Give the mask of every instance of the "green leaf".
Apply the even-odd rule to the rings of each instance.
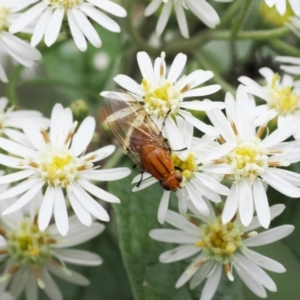
[[[192,300],[189,290],[185,287],[176,290],[175,285],[176,281],[181,274],[183,270],[180,263],[168,264],[161,264],[158,260],[159,255],[170,246],[157,242],[151,239],[148,234],[151,229],[161,227],[157,221],[157,212],[162,190],[158,184],[150,187],[146,190],[135,193],[131,192],[132,187],[131,182],[132,178],[127,178],[124,180],[110,183],[109,190],[120,198],[122,203],[118,205],[114,205],[119,233],[120,246],[135,298],[141,300],[155,300],[164,299],[181,300],[179,299]]]
[[[109,185],[109,191],[120,197],[122,203],[114,206],[114,210],[116,214],[121,251],[128,274],[134,295],[136,300],[186,300],[199,299],[201,292],[201,287],[193,291],[189,290],[188,284],[179,289],[174,288],[177,280],[183,272],[191,259],[181,262],[177,262],[169,264],[163,264],[159,262],[158,257],[163,252],[174,247],[169,244],[155,241],[150,238],[148,234],[151,229],[159,228],[163,227],[157,221],[157,215],[158,207],[163,191],[159,184],[154,185],[144,190],[134,193],[131,192],[132,187],[131,182],[132,178],[127,178],[121,181],[111,182]],[[233,284],[225,277],[214,299],[239,300],[243,299],[240,286],[237,282]],[[171,206],[177,207],[177,202],[175,198],[171,200]]]

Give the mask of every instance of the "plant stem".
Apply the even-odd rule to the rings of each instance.
[[[214,30],[208,29],[203,31],[195,37],[188,40],[178,40],[173,42],[166,45],[164,51],[169,54],[175,54],[180,52],[191,53],[195,51],[198,47],[202,46],[212,40],[230,40],[231,38],[232,32],[228,30]],[[286,35],[289,31],[289,29],[283,26],[278,28],[267,30],[259,30],[243,31],[239,31],[235,37],[235,39],[240,40],[252,39],[255,40],[269,40],[280,37]]]
[[[300,57],[300,50],[290,45],[285,42],[278,39],[269,39],[268,42],[270,46],[281,54],[293,56]]]
[[[15,107],[15,109],[18,105],[17,97],[16,92],[16,84],[19,77],[24,67],[22,65],[18,65],[11,73],[9,77],[9,80],[6,87],[6,92],[10,105]]]
[[[247,16],[249,12],[251,5],[254,2],[251,0],[243,0],[239,2],[242,4],[243,8],[243,9],[239,17],[235,23],[233,24],[232,31],[232,38],[235,38],[243,25],[247,18]]]
[[[214,77],[212,79],[215,83],[221,85],[222,89],[226,92],[230,92],[231,94],[235,95],[235,88],[223,79],[221,75],[216,72],[209,62],[204,58],[202,54],[201,55],[199,51],[194,53],[195,56],[198,61],[205,69],[210,70],[214,73]]]
[[[127,10],[128,14],[127,19],[126,17],[128,31],[131,37],[140,48],[148,52],[148,54],[155,56],[159,55],[160,52],[162,52],[157,49],[149,45],[148,42],[143,39],[139,33],[133,22],[134,18],[133,13],[133,9],[134,1],[130,0],[127,5]]]

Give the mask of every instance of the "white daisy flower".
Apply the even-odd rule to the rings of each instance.
[[[280,68],[281,69],[286,72],[295,75],[300,75],[300,58],[296,57],[284,56],[279,56],[275,57],[275,60],[280,62],[285,64],[283,65],[281,65]]]
[[[235,145],[229,143],[224,146],[219,146],[213,141],[214,137],[206,135],[202,138],[197,138],[193,137],[193,126],[188,122],[177,116],[177,127],[172,118],[167,119],[166,130],[166,135],[170,146],[173,150],[171,156],[175,169],[182,175],[182,180],[180,184],[180,188],[175,191],[178,198],[178,206],[179,210],[182,214],[186,213],[188,204],[191,201],[198,211],[205,215],[209,214],[209,209],[202,197],[205,196],[210,200],[217,203],[221,202],[221,198],[218,194],[225,195],[229,195],[229,189],[219,183],[219,181],[212,177],[211,174],[207,174],[201,170],[201,165],[203,161],[216,159],[232,150]],[[135,177],[132,183],[137,184],[132,191],[138,191],[147,187],[159,181],[148,173],[144,173]],[[158,222],[164,223],[169,203],[169,199],[171,191],[165,190],[162,196],[158,212]]]
[[[216,214],[211,207],[209,216],[200,215],[197,210],[193,209],[193,215],[186,218],[172,211],[168,211],[166,221],[177,229],[157,229],[150,231],[149,235],[154,239],[163,242],[179,244],[179,246],[161,254],[159,258],[160,262],[165,263],[169,263],[181,260],[197,255],[180,277],[175,284],[176,288],[179,288],[189,281],[190,288],[193,289],[207,279],[202,291],[200,300],[208,300],[212,299],[218,287],[221,277],[223,268],[230,282],[234,280],[235,273],[240,277],[250,290],[258,296],[263,298],[267,297],[266,289],[276,293],[277,289],[275,283],[263,269],[277,273],[281,273],[286,271],[284,267],[279,263],[250,249],[250,247],[255,247],[272,243],[285,237],[293,231],[294,226],[290,225],[284,225],[259,233],[255,231],[259,226],[259,219],[255,217],[248,228],[244,227],[238,219],[233,219],[225,225],[222,223],[221,216]],[[283,211],[284,205],[279,204],[271,207],[271,218],[273,219]]]
[[[21,64],[27,67],[32,67],[36,61],[41,60],[41,55],[39,51],[24,41],[8,32],[8,29],[12,22],[17,16],[14,9],[9,5],[10,3],[6,0],[0,0],[0,51],[7,53],[11,57]],[[0,80],[4,82],[8,82],[8,79],[4,69],[0,62]]]
[[[227,119],[223,113],[219,111],[209,112],[208,117],[220,132],[219,141],[223,146],[229,143],[236,143],[236,147],[229,153],[214,161],[210,161],[203,165],[201,169],[211,172],[219,174],[233,181],[230,194],[227,198],[222,218],[224,223],[229,222],[238,211],[243,225],[247,226],[251,223],[253,216],[253,212],[256,211],[259,221],[264,228],[268,228],[270,221],[270,212],[266,193],[263,182],[268,184],[283,194],[295,198],[300,197],[300,174],[279,168],[283,166],[287,166],[300,160],[299,142],[283,142],[293,134],[296,129],[300,127],[300,119],[296,120],[292,120],[284,126],[274,131],[270,134],[264,137],[265,130],[267,129],[267,121],[257,130],[254,120],[256,111],[255,102],[252,96],[247,93],[244,86],[240,85],[236,94],[236,101],[230,93],[227,93],[225,98]]]
[[[221,85],[210,85],[202,87],[196,87],[210,79],[214,76],[212,71],[197,70],[186,76],[179,77],[183,70],[187,60],[187,56],[181,53],[176,56],[167,75],[166,69],[165,54],[163,51],[160,57],[156,58],[153,66],[149,55],[145,52],[138,52],[137,57],[138,64],[143,77],[141,85],[126,75],[121,74],[117,75],[114,79],[120,86],[136,95],[138,100],[144,102],[144,107],[146,111],[152,118],[156,122],[161,123],[165,118],[170,119],[172,115],[180,115],[187,120],[194,126],[203,132],[216,136],[217,134],[212,126],[206,124],[195,117],[185,109],[203,111],[207,111],[224,108],[224,102],[214,102],[206,103],[199,101],[182,101],[186,98],[205,96],[212,94],[220,90]],[[106,96],[108,92],[102,92],[101,95]]]
[[[7,290],[17,299],[24,291],[28,300],[38,300],[38,287],[42,289],[50,299],[62,300],[63,297],[58,287],[52,278],[52,274],[60,278],[75,284],[85,286],[89,284],[88,279],[82,275],[68,268],[64,263],[69,263],[77,265],[94,266],[99,266],[103,261],[97,254],[82,250],[78,250],[70,248],[85,242],[99,235],[104,229],[104,225],[96,222],[92,222],[89,228],[82,225],[75,215],[69,218],[70,229],[67,235],[63,238],[57,231],[54,225],[50,225],[45,231],[40,231],[37,224],[36,206],[31,205],[24,210],[19,210],[13,215],[8,215],[1,218],[0,227],[0,258],[3,263],[0,278],[0,296]],[[36,203],[41,203],[42,195],[40,194],[32,201]],[[5,208],[8,204],[1,200],[1,209]]]
[[[243,76],[238,79],[241,83],[245,85],[247,92],[260,98],[267,102],[265,104],[257,107],[257,112],[258,116],[256,120],[257,125],[262,125],[269,116],[271,118],[278,117],[278,127],[280,128],[286,126],[286,123],[293,119],[300,118],[300,88],[296,86],[292,76],[284,74],[281,80],[279,73],[275,73],[267,67],[259,69],[260,74],[266,79],[266,86],[261,86],[249,77]]]
[[[27,138],[20,130],[22,127],[22,119],[29,119],[38,125],[43,125],[48,128],[49,124],[49,119],[43,117],[41,113],[37,111],[29,110],[22,110],[14,111],[12,107],[8,107],[8,99],[4,97],[0,97],[0,136],[5,135],[10,139],[18,142],[24,145],[30,146],[30,143]]]
[[[286,11],[288,3],[295,14],[295,15],[300,16],[300,0],[265,0],[266,4],[270,7],[272,7],[275,5],[276,8],[278,12],[282,15],[284,15]]]
[[[184,9],[189,10],[207,26],[211,28],[215,28],[220,22],[219,16],[211,4],[205,0],[197,0],[199,1],[191,0],[153,0],[147,7],[144,12],[145,16],[149,16],[155,13],[159,9],[162,4],[163,6],[156,28],[156,32],[159,37],[164,30],[166,26],[170,16],[173,4],[174,4],[175,11],[180,31],[183,37],[189,38],[188,26],[185,14]],[[213,0],[219,2],[230,2],[233,0]]]
[[[95,0],[9,0],[21,11],[25,6],[30,8],[23,13],[18,19],[13,22],[9,29],[11,33],[15,33],[21,31],[24,27],[33,22],[36,22],[31,42],[33,46],[37,45],[44,37],[45,44],[49,47],[56,41],[61,29],[62,23],[65,17],[67,18],[69,27],[75,43],[79,50],[86,51],[87,47],[87,43],[86,38],[94,47],[101,47],[102,42],[97,32],[89,20],[91,19],[108,30],[114,32],[120,32],[120,26],[113,20],[104,13],[101,10],[119,17],[126,17],[127,13],[121,6],[109,0],[103,0],[99,1]]]
[[[86,117],[77,130],[77,122],[73,122],[72,111],[68,108],[64,109],[61,104],[56,104],[52,111],[49,135],[45,129],[38,126],[30,120],[25,120],[22,124],[23,131],[30,143],[30,147],[0,137],[0,147],[14,156],[0,154],[0,163],[6,166],[22,170],[0,177],[0,184],[22,181],[16,185],[0,195],[0,199],[5,199],[15,196],[21,197],[4,211],[3,215],[13,213],[25,205],[40,191],[45,187],[44,198],[40,209],[38,223],[40,231],[46,229],[53,213],[58,230],[62,235],[66,235],[69,227],[65,193],[69,202],[80,221],[87,226],[92,226],[92,216],[104,221],[109,221],[109,216],[102,206],[90,196],[90,194],[105,201],[119,203],[120,201],[117,197],[94,185],[89,181],[107,181],[116,180],[126,177],[130,172],[130,168],[120,168],[104,170],[97,170],[95,163],[109,156],[115,149],[114,145],[107,146],[86,154],[84,153],[93,136],[95,129],[95,119],[91,117]]]

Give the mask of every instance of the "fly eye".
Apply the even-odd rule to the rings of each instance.
[[[165,182],[161,182],[161,186],[162,186],[164,190],[170,191],[171,189],[167,183]]]
[[[175,178],[178,182],[182,182],[182,175],[179,173],[175,173]]]

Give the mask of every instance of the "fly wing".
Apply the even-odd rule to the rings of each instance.
[[[106,120],[110,128],[120,144],[125,154],[129,155],[135,162],[139,164],[140,160],[139,154],[136,149],[135,145],[141,145],[147,143],[154,144],[158,144],[161,136],[159,129],[146,112],[142,105],[128,92],[120,90],[116,90],[109,93],[104,99],[103,104],[103,108]],[[132,139],[134,135],[134,144],[133,146]]]

